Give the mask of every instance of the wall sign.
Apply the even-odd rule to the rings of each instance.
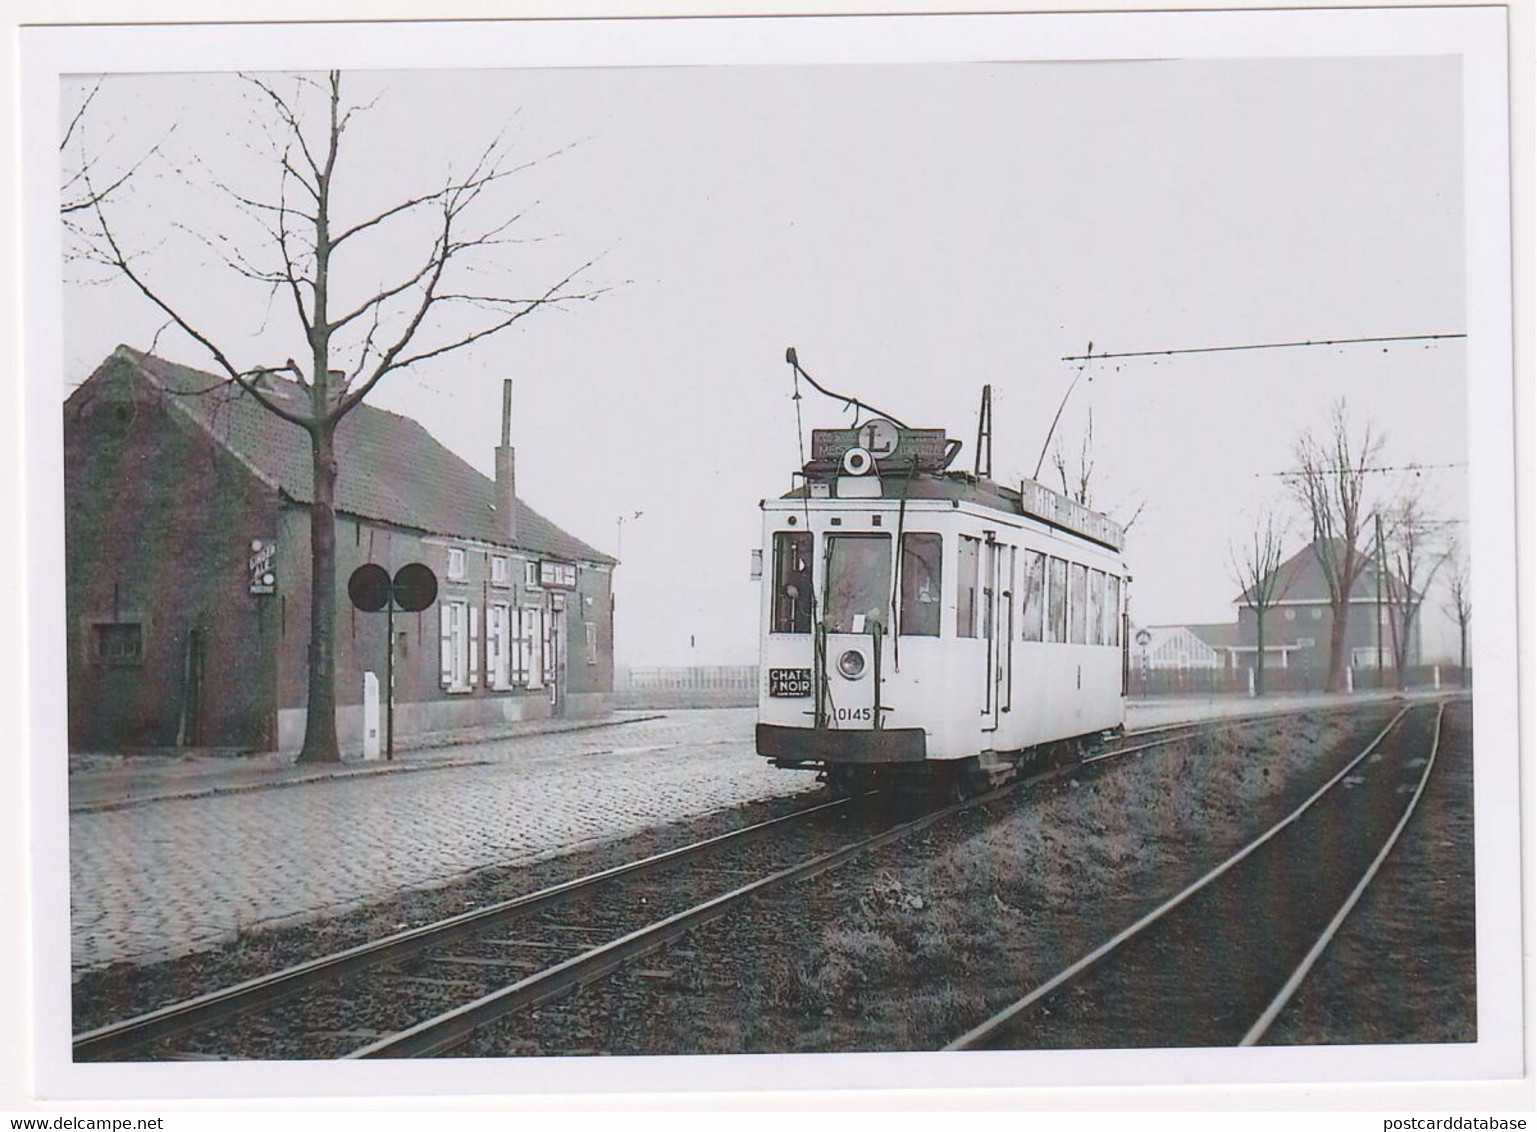
[[[269,595],[275,593],[275,540],[252,539],[250,545],[248,560],[249,592],[254,595]]]
[[[542,559],[539,563],[539,584],[546,588],[573,589],[577,586],[577,569],[575,565]]]

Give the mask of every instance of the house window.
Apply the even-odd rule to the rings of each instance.
[[[812,588],[812,535],[808,532],[776,532],[773,539],[773,559],[774,581],[771,632],[804,634],[811,632]]]
[[[527,607],[521,610],[520,626],[524,679],[528,688],[536,690],[543,687],[544,663],[544,614],[542,608]]]
[[[1050,558],[1049,563],[1047,594],[1047,642],[1063,643],[1067,642],[1068,603],[1067,586],[1068,564],[1064,559]]]
[[[1087,611],[1088,569],[1085,565],[1073,562],[1070,566],[1069,585],[1069,642],[1075,644],[1087,644]]]
[[[513,640],[512,611],[508,605],[500,603],[489,606],[487,618],[487,653],[486,666],[489,686],[496,690],[508,690],[512,687],[513,663]]]
[[[1043,640],[1045,604],[1046,557],[1042,552],[1026,550],[1024,554],[1024,565],[1021,619],[1022,623],[1021,640],[1031,642],[1039,642]]]
[[[525,570],[524,579],[524,583],[527,588],[540,588],[540,582],[539,565],[537,561],[529,561],[524,564]]]
[[[586,652],[586,663],[594,667],[598,662],[598,627],[596,623],[585,622]]]
[[[942,559],[942,536],[935,533],[910,533],[902,536],[900,612],[899,632],[904,635],[939,637],[941,626]]]
[[[458,693],[470,691],[478,681],[479,657],[479,608],[464,601],[447,601],[440,604],[440,684],[446,691]]]
[[[446,577],[451,580],[463,580],[465,576],[465,553],[462,548],[450,547],[447,552],[447,558]]]
[[[958,539],[957,602],[957,638],[973,638],[977,636],[977,596],[979,577],[980,539],[963,535]]]
[[[115,666],[139,666],[143,659],[142,625],[136,622],[115,622],[111,623],[97,623],[92,626],[94,656],[97,663]]]
[[[494,555],[491,558],[491,584],[499,586],[509,585],[509,560],[506,556]]]

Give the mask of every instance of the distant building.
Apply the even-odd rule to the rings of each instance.
[[[1279,600],[1265,611],[1265,667],[1327,673],[1333,620],[1328,586],[1312,544],[1307,545],[1277,567]],[[1392,603],[1385,582],[1378,602],[1377,561],[1371,556],[1350,593],[1346,645],[1346,661],[1353,668],[1375,668],[1378,662],[1379,622],[1382,664],[1393,665]],[[1236,622],[1189,625],[1189,630],[1222,655],[1225,668],[1242,669],[1255,667],[1258,650],[1258,620],[1256,611],[1248,605],[1249,590],[1233,598],[1237,613]],[[1417,617],[1411,627],[1407,661],[1410,667],[1420,664],[1420,625]]]
[[[1187,626],[1148,626],[1137,632],[1134,638],[1133,654],[1139,664],[1145,659],[1145,668],[1154,671],[1210,670],[1225,667],[1226,662],[1222,654]]]
[[[65,510],[70,746],[83,750],[184,745],[292,749],[304,732],[309,638],[311,466],[307,434],[270,413],[232,382],[120,346],[64,405]],[[556,526],[516,496],[511,447],[498,449],[495,481],[481,474],[409,419],[362,403],[338,427],[336,664],[339,735],[345,744],[362,737],[364,671],[384,679],[387,617],[355,610],[348,600],[347,579],[365,562],[393,571],[412,561],[430,566],[439,581],[437,600],[424,612],[395,614],[396,735],[541,716],[593,714],[607,709],[613,686],[612,558]],[[264,392],[300,407],[304,393],[291,382],[270,377]]]

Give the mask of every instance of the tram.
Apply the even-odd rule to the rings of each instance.
[[[1123,557],[1124,531],[1115,522],[1032,479],[1010,486],[949,468],[961,446],[941,429],[917,429],[879,416],[851,428],[812,430],[812,451],[789,494],[762,502],[761,617],[757,753],[779,767],[818,771],[834,789],[853,790],[885,780],[938,779],[968,792],[1001,782],[1038,760],[1077,756],[1123,727],[1128,669],[1125,611],[1130,577]]]

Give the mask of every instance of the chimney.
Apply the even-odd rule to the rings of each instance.
[[[495,468],[495,496],[498,534],[503,542],[515,545],[517,536],[517,508],[515,470],[515,454],[510,442],[512,383],[510,379],[504,379],[502,412],[501,445],[496,449]]]

